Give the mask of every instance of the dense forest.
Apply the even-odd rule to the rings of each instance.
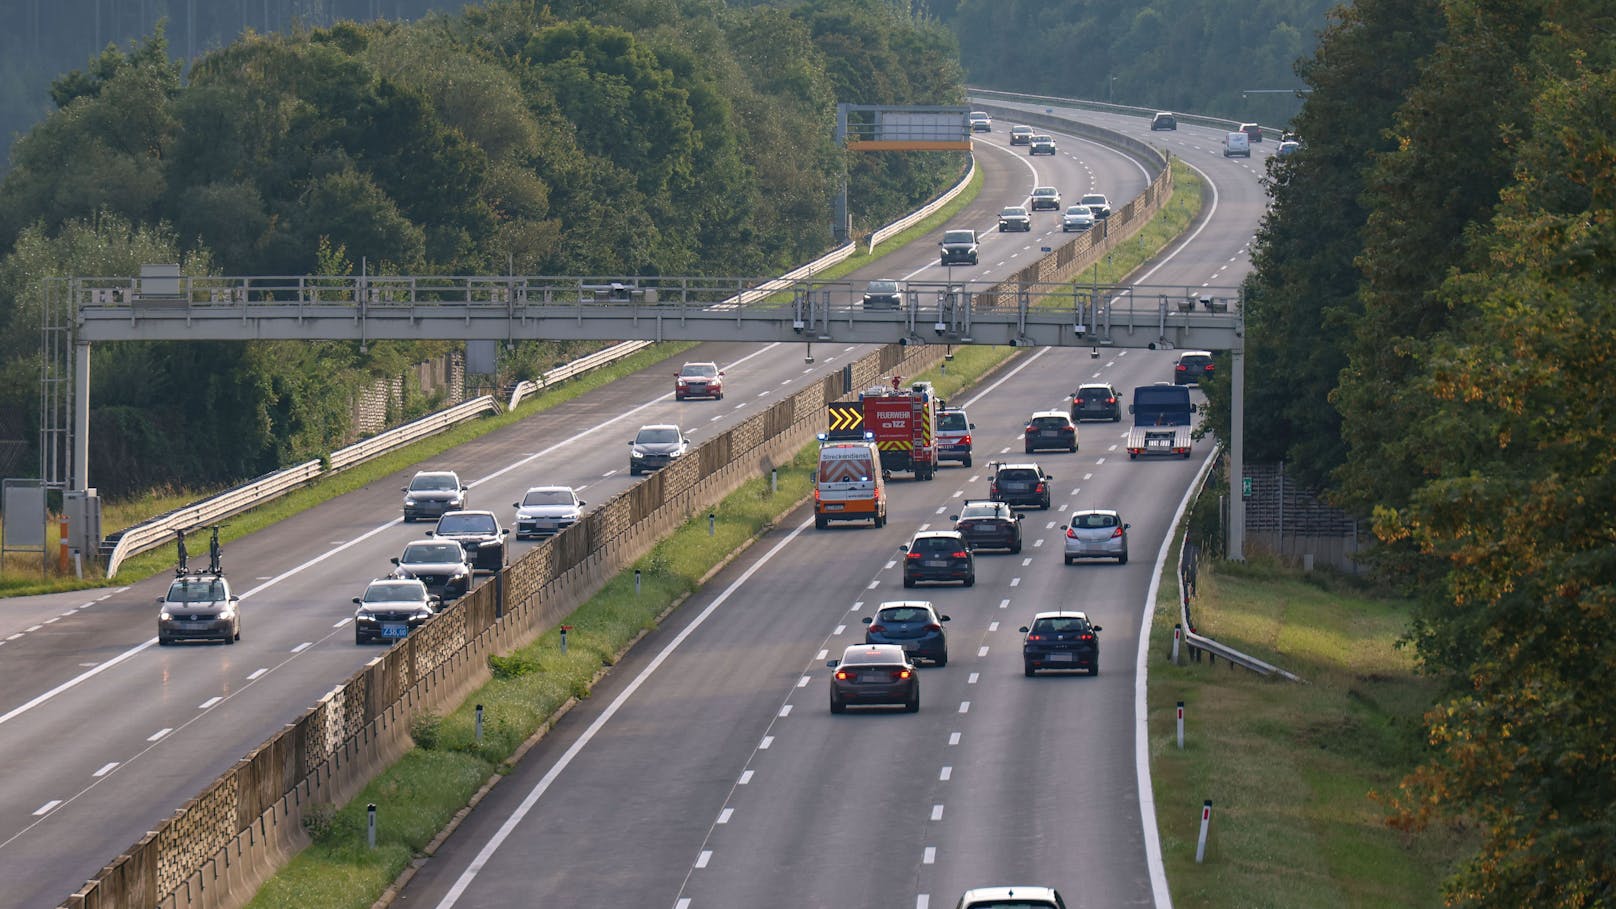
[[[964,167],[959,153],[848,154],[833,147],[834,103],[961,103],[962,78],[951,34],[882,0],[824,0],[737,9],[716,0],[500,0],[457,14],[247,34],[184,65],[174,60],[163,28],[123,48],[107,48],[50,84],[53,113],[17,141],[0,192],[0,423],[22,424],[37,407],[41,277],[72,274],[133,275],[141,262],[177,261],[191,273],[288,274],[370,272],[751,275],[779,272],[829,249],[832,191],[846,170],[855,232],[883,223],[943,189]],[[92,371],[92,478],[105,494],[118,495],[153,485],[227,483],[328,451],[348,435],[348,396],[371,375],[392,375],[434,345],[130,344],[103,346]],[[518,375],[551,365],[541,351],[517,349],[510,369]]]
[[[1446,694],[1427,717],[1425,760],[1388,799],[1399,826],[1451,825],[1478,830],[1483,848],[1447,886],[1450,905],[1591,907],[1616,905],[1616,657],[1605,641],[1616,618],[1616,423],[1606,370],[1616,351],[1616,9],[1607,0],[1361,0],[1339,11],[1299,73],[1313,90],[1295,123],[1306,144],[1300,154],[1268,164],[1273,206],[1259,234],[1248,292],[1247,457],[1286,460],[1341,504],[1373,520],[1381,576],[1404,584],[1421,602],[1409,639],[1426,671],[1447,683]],[[1211,396],[1226,405],[1228,388],[1215,386]]]

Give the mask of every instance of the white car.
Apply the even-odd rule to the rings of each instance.
[[[1062,224],[1062,232],[1081,232],[1089,230],[1094,226],[1096,220],[1091,209],[1084,205],[1074,205],[1067,208],[1063,215]]]
[[[546,536],[555,534],[575,524],[582,517],[582,509],[587,503],[578,498],[574,489],[566,486],[541,486],[528,489],[520,501],[512,505],[516,508],[515,533],[517,538]]]
[[[991,132],[991,118],[986,112],[980,111],[971,111],[968,117],[970,128],[972,132]]]
[[[972,889],[963,894],[955,909],[1002,909],[1009,906],[1018,909],[1067,909],[1059,892],[1052,888],[1040,886],[1000,886]]]
[[[1061,195],[1057,188],[1050,186],[1040,186],[1033,189],[1030,198],[1029,207],[1031,211],[1038,211],[1042,210],[1059,211],[1061,207]]]
[[[1081,197],[1078,203],[1089,208],[1096,219],[1102,220],[1110,217],[1112,211],[1111,206],[1106,196],[1101,193],[1090,193]]]

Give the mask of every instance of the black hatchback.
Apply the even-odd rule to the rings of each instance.
[[[906,553],[903,566],[903,587],[910,588],[923,581],[959,581],[966,587],[973,587],[975,582],[974,559],[970,546],[959,532],[950,531],[921,531],[906,545],[899,548]]]
[[[1113,386],[1103,383],[1081,385],[1072,395],[1071,419],[1076,422],[1087,419],[1098,420],[1120,421],[1122,412],[1121,397]]]
[[[990,498],[994,501],[1002,502],[1012,506],[1035,506],[1045,510],[1051,507],[1050,475],[1046,473],[1035,463],[1008,464],[994,463],[992,478],[990,482]]]
[[[1098,675],[1099,634],[1101,626],[1091,623],[1085,613],[1078,611],[1061,611],[1037,613],[1032,624],[1019,629],[1025,635],[1023,648],[1024,674],[1030,677],[1040,670],[1067,670],[1086,669],[1090,676]]]

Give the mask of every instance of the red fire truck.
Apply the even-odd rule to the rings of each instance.
[[[826,439],[831,441],[864,439],[867,432],[879,450],[883,472],[902,471],[912,472],[917,480],[932,480],[938,465],[936,414],[944,402],[937,398],[929,382],[916,383],[904,389],[899,376],[893,376],[891,388],[876,387],[860,394],[857,400],[831,403],[829,407],[829,425]]]

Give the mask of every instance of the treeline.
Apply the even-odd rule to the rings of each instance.
[[[1409,637],[1425,670],[1448,684],[1442,701],[1428,714],[1424,759],[1390,799],[1393,823],[1413,831],[1435,823],[1477,831],[1481,849],[1447,885],[1449,905],[1594,907],[1616,904],[1616,657],[1607,640],[1616,619],[1616,401],[1610,390],[1616,340],[1616,10],[1606,0],[1360,0],[1335,14],[1316,52],[1299,70],[1313,91],[1295,123],[1306,144],[1300,154],[1268,165],[1274,205],[1259,234],[1247,300],[1247,457],[1286,460],[1340,502],[1373,520],[1381,570],[1417,593],[1422,603]]]
[[[964,89],[951,34],[883,0],[819,0],[737,9],[716,0],[502,0],[411,23],[380,21],[241,38],[201,57],[186,71],[172,59],[163,30],[125,49],[109,48],[50,86],[55,112],[17,142],[0,193],[0,408],[28,416],[37,405],[41,278],[56,275],[131,275],[143,261],[183,261],[189,273],[284,274],[357,272],[726,275],[774,274],[829,249],[832,193],[846,170],[855,232],[884,222],[941,190],[963,167],[959,153],[849,155],[832,144],[835,103],[960,103]],[[438,352],[430,345],[255,344],[119,344],[98,348],[92,378],[92,481],[111,495],[155,485],[229,482],[329,450],[347,435],[349,395],[372,375],[395,374],[409,359]],[[508,356],[507,371],[526,375],[552,365],[553,352],[529,346]]]
[[[1339,0],[1254,0],[1242,4],[1219,0],[930,0],[929,8],[956,33],[970,84],[989,88],[1082,98],[1283,125],[1299,109],[1296,94],[1282,90],[1302,88],[1293,68],[1296,61],[1312,52],[1328,11]]]

